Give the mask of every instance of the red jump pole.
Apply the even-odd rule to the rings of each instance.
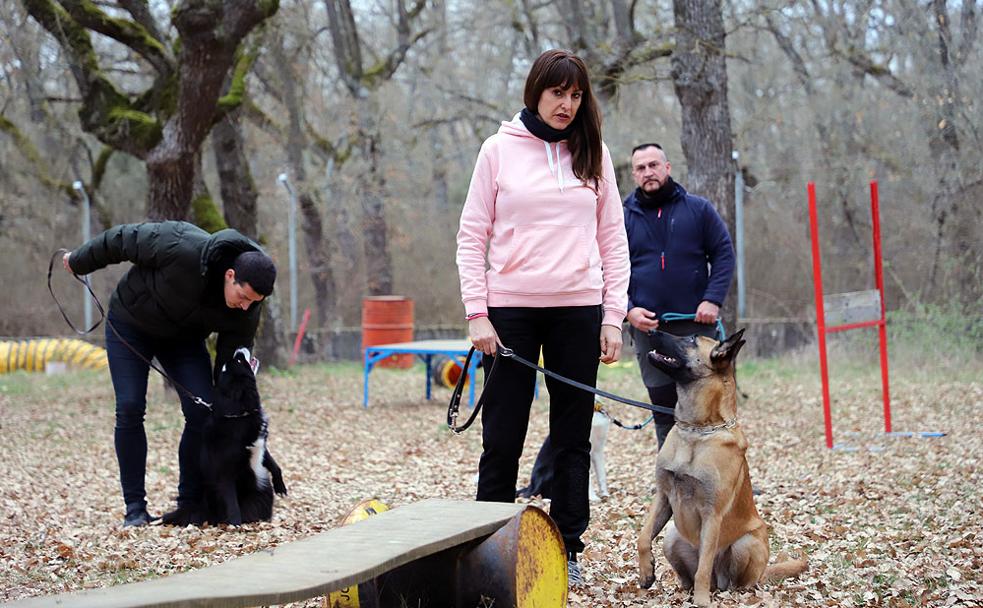
[[[302,342],[311,314],[310,308],[305,308],[305,309],[295,340],[292,353],[289,359],[288,366],[292,366],[296,362]]]
[[[812,181],[807,184],[810,224],[810,230],[812,245],[813,269],[818,341],[825,425],[826,448],[833,448],[833,442],[826,344],[826,331],[824,315],[823,295],[820,251],[816,202],[815,185]]]
[[[881,243],[881,236],[879,220],[879,206],[878,185],[876,180],[870,181],[874,263],[876,286],[880,294],[880,320],[878,324],[884,415],[885,433],[892,432],[889,390],[889,382],[885,303]]]

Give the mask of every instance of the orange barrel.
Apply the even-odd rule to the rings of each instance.
[[[371,346],[386,344],[409,342],[413,341],[414,307],[412,299],[401,296],[376,296],[363,298],[362,321],[362,349]],[[416,356],[411,354],[400,354],[387,357],[376,364],[387,367],[410,368]]]

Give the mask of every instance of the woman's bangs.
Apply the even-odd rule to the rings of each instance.
[[[547,70],[543,80],[548,84],[543,88],[550,88],[558,86],[562,89],[566,90],[572,86],[582,91],[587,91],[587,76],[583,72],[576,62],[568,58],[564,58],[552,64]]]

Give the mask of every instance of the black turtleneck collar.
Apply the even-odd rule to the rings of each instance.
[[[520,111],[520,119],[528,130],[538,138],[550,143],[561,141],[569,138],[572,133],[574,128],[573,123],[565,129],[561,130],[554,129],[543,121],[535,114],[525,107]]]
[[[637,188],[635,196],[636,200],[641,207],[646,208],[655,208],[662,207],[671,202],[676,190],[676,184],[672,179],[670,175],[663,186],[654,192],[650,193],[645,192],[641,187]]]

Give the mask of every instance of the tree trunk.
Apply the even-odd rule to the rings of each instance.
[[[225,221],[230,227],[259,242],[257,207],[258,196],[244,149],[239,112],[235,111],[228,114],[213,127],[212,136],[213,150],[217,166]],[[288,349],[279,304],[281,288],[264,301],[260,326],[256,338],[256,355],[269,367],[284,369],[288,363]],[[284,273],[282,266],[279,270],[282,286]]]
[[[688,169],[686,186],[688,190],[711,201],[716,207],[731,235],[735,240],[735,164],[732,156],[733,140],[727,94],[727,76],[725,58],[725,33],[720,0],[674,0],[674,10],[676,33],[676,46],[672,58],[674,88],[681,107],[682,126],[681,142]],[[728,297],[724,304],[723,315],[725,324],[733,331],[736,323],[735,297]]]
[[[258,239],[257,194],[255,183],[252,177],[245,152],[239,110],[226,115],[212,130],[212,144],[220,185],[220,192],[223,204],[223,215],[228,225],[253,239]]]
[[[381,153],[378,143],[380,137],[376,130],[374,115],[367,111],[363,116],[365,129],[361,135],[363,157],[368,164],[368,171],[360,186],[363,214],[363,236],[367,289],[370,295],[391,295],[393,291],[393,275],[391,255],[388,244],[387,224],[383,194],[385,190],[385,179],[381,166]]]
[[[289,121],[286,150],[297,198],[304,240],[310,271],[310,277],[315,293],[315,327],[325,331],[333,323],[337,306],[336,286],[329,252],[325,246],[323,220],[314,195],[307,180],[304,153],[307,143],[303,128],[303,109],[297,87],[302,78],[298,78],[283,49],[284,40],[280,39],[273,48],[273,57],[281,77],[282,100],[286,107]],[[328,339],[329,332],[322,331],[321,335]]]

